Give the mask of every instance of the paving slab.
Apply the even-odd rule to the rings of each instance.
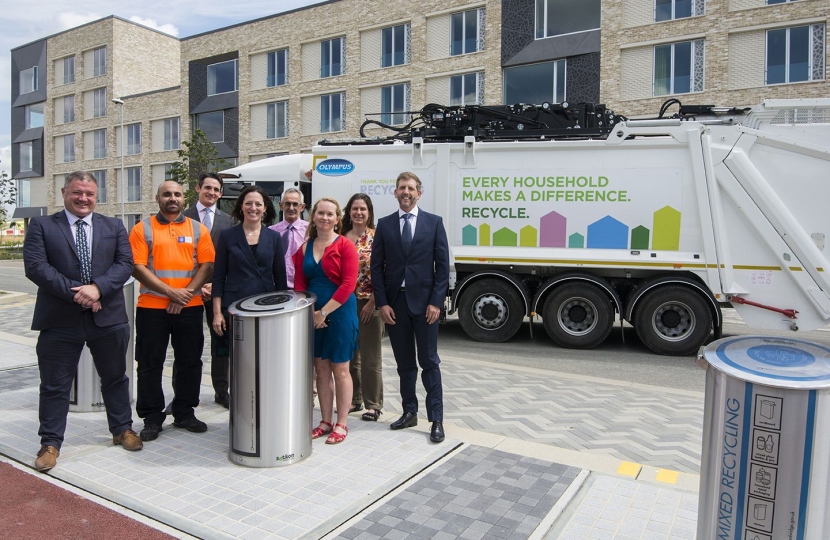
[[[314,441],[312,455],[295,465],[272,468],[246,468],[231,463],[227,457],[229,436],[227,411],[211,403],[199,408],[198,415],[209,427],[207,434],[195,434],[166,425],[158,440],[146,444],[141,452],[128,452],[112,445],[103,412],[70,414],[64,446],[57,466],[50,475],[194,536],[217,538],[253,537],[296,538],[303,536],[317,538],[332,530],[451,451],[461,442],[450,438],[440,445],[431,444],[425,434],[412,430],[390,431],[386,424],[352,421],[346,444],[326,445],[323,440]],[[37,447],[37,388],[30,387],[0,394],[0,453],[24,463],[32,462]],[[261,520],[244,520],[254,514],[261,516]]]

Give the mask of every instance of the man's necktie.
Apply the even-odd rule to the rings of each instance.
[[[210,231],[212,228],[211,212],[209,209],[205,209],[205,212],[203,222],[202,222],[205,227]]]
[[[91,260],[87,235],[85,229],[87,224],[81,220],[76,221],[76,246],[78,250],[81,272],[81,276],[83,284],[90,284],[92,280],[91,277]]]
[[[283,235],[283,240],[284,248],[289,255],[293,255],[294,251],[291,249],[295,247],[294,237],[293,233],[294,227],[293,225],[289,225]]]
[[[402,232],[402,243],[405,253],[408,253],[410,247],[412,242],[412,230],[410,220],[413,214],[407,213],[402,216],[405,219]]]

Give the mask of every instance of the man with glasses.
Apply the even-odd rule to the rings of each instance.
[[[308,223],[300,218],[305,206],[303,193],[296,188],[288,188],[283,193],[279,205],[283,216],[283,220],[269,228],[281,234],[285,250],[287,287],[294,289],[294,268],[292,257],[305,240]]]

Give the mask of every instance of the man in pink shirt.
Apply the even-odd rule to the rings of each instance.
[[[285,250],[286,272],[287,283],[289,288],[294,288],[294,266],[291,258],[305,240],[308,223],[300,218],[305,206],[303,194],[297,188],[289,188],[283,192],[279,205],[283,215],[283,220],[269,228],[281,234]]]

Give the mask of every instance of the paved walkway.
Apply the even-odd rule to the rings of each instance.
[[[213,404],[208,375],[203,378],[203,402],[196,414],[210,426],[206,434],[194,434],[166,425],[158,440],[134,454],[112,446],[103,412],[70,414],[65,444],[56,469],[37,477],[80,492],[150,526],[177,537],[224,538],[656,538],[694,538],[702,417],[703,394],[484,363],[468,358],[443,356],[447,440],[439,446],[429,443],[425,418],[417,428],[392,433],[387,427],[401,408],[391,348],[383,343],[386,410],[379,423],[366,423],[353,414],[347,441],[334,447],[315,440],[310,457],[291,466],[260,469],[241,467],[228,461],[228,411]],[[27,472],[37,450],[37,368],[33,345],[36,334],[28,330],[33,301],[0,305],[0,345],[5,353],[0,361],[0,454]],[[168,366],[165,383],[170,393]]]

